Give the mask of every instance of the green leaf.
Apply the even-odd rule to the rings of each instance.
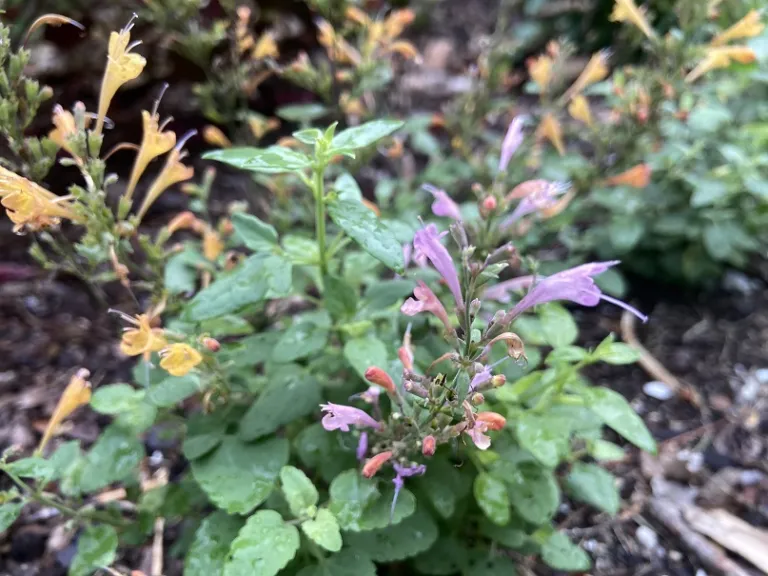
[[[257,512],[249,518],[233,542],[230,551],[230,557],[225,565],[223,576],[274,576],[293,559],[300,546],[300,536],[296,527],[285,523],[280,514],[272,510],[262,510]]]
[[[259,152],[260,148],[250,147],[234,147],[232,148],[215,150],[206,152],[202,156],[203,159],[208,160],[218,161],[241,169],[245,168],[246,164]]]
[[[13,524],[20,514],[25,504],[24,500],[17,502],[6,502],[0,505],[0,534],[2,534]]]
[[[317,505],[319,499],[319,495],[314,485],[304,472],[293,466],[284,466],[280,472],[281,489],[290,508],[291,512],[295,517],[299,517],[313,514],[308,514],[308,509]]]
[[[555,468],[562,458],[568,454],[569,448],[570,425],[566,419],[548,415],[541,415],[531,412],[525,412],[520,416],[515,424],[515,433],[521,447],[527,450],[540,462],[548,468]]]
[[[327,206],[330,217],[339,227],[367,252],[398,273],[402,273],[404,265],[402,249],[394,234],[385,223],[380,220],[373,212],[358,202],[341,200],[337,199],[329,202]]]
[[[164,269],[164,286],[170,293],[175,294],[190,293],[194,291],[197,284],[198,274],[198,265],[209,265],[201,253],[190,246],[185,246],[184,250],[170,257],[167,262]]]
[[[387,280],[377,282],[368,286],[365,293],[366,306],[371,310],[379,310],[387,308],[395,304],[401,304],[404,299],[412,294],[413,290],[416,285],[415,281],[411,279],[399,279],[397,280]]]
[[[609,364],[618,365],[631,364],[636,362],[639,358],[640,354],[628,345],[620,342],[611,342],[610,337],[601,342],[591,356],[593,360],[600,360]]]
[[[732,239],[732,227],[719,222],[714,222],[705,226],[703,236],[703,243],[708,253],[716,260],[728,260],[732,254],[734,249]]]
[[[690,198],[690,206],[694,208],[698,208],[715,204],[728,195],[728,189],[725,184],[711,177],[705,178],[689,177],[685,179],[694,189],[693,193]]]
[[[85,492],[92,492],[105,487],[114,482],[123,481],[137,473],[140,464],[145,454],[143,445],[133,432],[121,428],[114,424],[104,430],[85,458],[85,464],[82,475],[80,488]]]
[[[247,213],[238,212],[233,214],[231,218],[237,238],[244,243],[246,247],[257,252],[262,251],[271,251],[277,246],[278,238],[277,232],[274,227],[264,222],[255,216]]]
[[[110,566],[115,561],[118,542],[117,534],[114,527],[107,525],[91,525],[86,527],[83,533],[78,539],[77,550],[69,569],[68,576],[87,576],[94,573],[97,569]]]
[[[386,370],[388,363],[388,356],[385,344],[375,336],[371,335],[347,341],[344,347],[344,357],[360,376],[364,381],[366,370],[372,366],[376,366]]]
[[[571,542],[566,535],[561,532],[554,532],[543,545],[541,549],[541,556],[543,561],[551,567],[557,570],[562,570],[574,572],[579,572],[589,570],[591,566],[591,562],[589,557],[582,549]]]
[[[391,504],[394,499],[394,488],[389,488],[364,510],[359,522],[345,525],[345,530],[356,531],[374,530],[397,524],[414,513],[416,506],[416,498],[408,489],[403,488],[398,497],[394,510],[392,510]]]
[[[310,357],[324,350],[329,334],[328,328],[308,322],[297,322],[288,328],[279,339],[272,352],[272,360],[277,363],[288,363],[303,358]]]
[[[294,441],[294,446],[296,453],[303,465],[317,471],[322,479],[327,483],[331,482],[335,477],[357,463],[352,451],[343,449],[336,436],[325,431],[320,422],[315,422],[302,430],[296,437]]]
[[[457,503],[460,499],[464,498],[471,488],[472,482],[468,476],[461,473],[457,467],[447,460],[442,458],[435,458],[429,464],[425,475],[412,479],[419,490],[420,496],[428,500],[438,514],[442,517],[447,519],[453,516],[456,509]]]
[[[566,487],[569,494],[577,500],[584,502],[612,515],[616,514],[620,507],[620,498],[614,476],[602,468],[593,464],[575,463],[572,468],[566,480]]]
[[[273,174],[303,170],[311,165],[311,159],[304,154],[281,146],[272,146],[267,148],[257,148],[245,147],[224,149],[208,152],[203,155],[204,159],[222,162],[245,170]]]
[[[170,376],[158,383],[150,386],[147,390],[146,396],[148,401],[158,407],[171,407],[188,398],[202,391],[199,375],[192,374],[182,376]]]
[[[340,319],[345,319],[353,316],[357,309],[357,293],[354,288],[340,278],[330,275],[326,275],[323,280],[324,288],[323,300],[326,308],[333,318]]]
[[[556,303],[549,303],[540,307],[539,317],[541,321],[541,325],[548,344],[554,348],[570,345],[575,341],[578,335],[578,328],[571,314],[562,306]]]
[[[24,478],[33,478],[37,480],[46,482],[54,476],[56,472],[52,465],[49,461],[39,457],[34,456],[14,461],[5,465],[5,468],[17,476]]]
[[[310,104],[290,105],[281,107],[276,110],[276,115],[281,118],[290,122],[312,122],[321,118],[327,113],[327,108],[320,104],[314,103]]]
[[[339,474],[331,483],[329,489],[330,500],[329,509],[336,517],[340,525],[343,529],[357,526],[367,506],[374,501],[379,494],[374,481],[362,477],[356,468]]]
[[[546,357],[545,363],[548,365],[553,365],[563,363],[569,364],[576,363],[588,357],[588,352],[579,346],[567,345],[553,349],[551,353]]]
[[[347,548],[340,552],[325,559],[324,563],[305,567],[295,576],[376,576],[376,567],[367,555],[359,551]]]
[[[394,562],[415,556],[429,549],[437,539],[438,529],[434,521],[423,508],[417,508],[416,512],[398,524],[379,530],[359,532],[351,532],[345,535],[345,539],[348,545],[354,549],[358,549],[368,554],[376,562]]]
[[[511,559],[502,555],[492,555],[491,550],[475,550],[462,571],[462,576],[515,576],[517,573],[515,569],[517,564]]]
[[[288,462],[289,450],[288,441],[281,438],[274,438],[257,444],[246,444],[234,436],[226,436],[219,446],[210,454],[191,463],[192,472],[195,479],[214,504],[230,513],[246,514],[265,501],[273,490],[280,470]]]
[[[645,226],[642,220],[634,216],[619,216],[608,225],[607,229],[611,244],[611,248],[620,254],[628,252],[638,244],[645,231]]]
[[[241,438],[247,441],[253,440],[271,433],[296,419],[311,413],[318,409],[321,400],[320,385],[314,377],[295,366],[288,366],[274,377],[242,418],[239,429],[239,434]]]
[[[221,443],[226,433],[227,422],[221,417],[219,412],[215,412],[211,415],[201,414],[196,414],[190,417],[187,423],[187,433],[182,445],[182,449],[185,457],[189,460],[193,460],[201,457],[208,453]]]
[[[380,119],[368,122],[359,126],[349,128],[335,135],[331,143],[331,149],[328,154],[332,154],[338,150],[354,150],[364,148],[391,134],[403,126],[403,122],[398,120]]]
[[[590,443],[588,450],[590,456],[599,461],[619,461],[624,459],[625,453],[623,449],[615,444],[601,439],[597,439]]]
[[[600,387],[601,388],[590,388],[584,392],[588,407],[607,425],[634,445],[653,454],[656,454],[656,444],[651,434],[640,417],[636,413],[622,395],[612,390]]]
[[[414,559],[414,564],[418,573],[436,576],[448,576],[456,574],[460,572],[463,566],[467,564],[469,557],[468,551],[461,541],[449,536],[443,536],[437,540],[433,546],[427,551],[421,554]]]
[[[502,526],[507,524],[510,520],[510,503],[506,487],[503,481],[490,474],[483,472],[476,477],[474,483],[474,496],[480,508],[489,519],[496,524]]]
[[[355,201],[360,202],[363,198],[363,196],[359,186],[353,177],[349,173],[344,173],[337,178],[333,186],[334,189],[337,193],[339,199],[347,201]]]
[[[184,317],[192,321],[200,321],[235,312],[248,305],[262,301],[265,297],[269,288],[269,282],[264,273],[265,265],[265,259],[259,255],[248,258],[239,268],[227,275],[221,276],[205,289],[198,293],[185,307]]]
[[[68,468],[81,458],[80,446],[78,441],[73,440],[60,444],[54,452],[49,456],[48,460],[53,469],[53,475],[50,480],[59,479],[64,475]]]
[[[524,527],[521,522],[518,526],[511,525],[503,526],[499,526],[491,522],[486,522],[481,523],[480,528],[482,534],[505,547],[515,549],[520,548],[524,543],[527,537]]]
[[[217,511],[205,518],[195,533],[194,539],[188,550],[185,560],[184,572],[185,576],[221,576],[225,563],[228,556],[230,547],[244,523],[241,518],[229,515],[221,511]]]
[[[540,525],[548,521],[554,514],[560,502],[560,492],[552,472],[534,465],[519,465],[516,474],[503,477],[510,486],[509,494],[511,504],[520,517],[533,524]]]
[[[299,141],[310,146],[314,145],[317,140],[323,138],[323,132],[316,128],[308,128],[306,129],[300,130],[292,133],[292,136]]]
[[[316,517],[305,521],[300,524],[303,531],[310,539],[323,548],[332,552],[338,552],[342,546],[342,540],[339,525],[335,517],[329,510],[323,508],[317,511]]]
[[[118,427],[129,430],[136,434],[143,432],[153,425],[156,419],[158,410],[156,406],[144,401],[134,406],[130,409],[118,415],[114,422]]]
[[[141,403],[146,392],[133,388],[131,385],[123,383],[117,383],[108,385],[102,386],[95,390],[90,401],[91,408],[97,412],[103,414],[119,414],[122,412],[133,410],[137,404]]]

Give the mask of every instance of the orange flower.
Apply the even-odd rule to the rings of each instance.
[[[643,34],[650,39],[656,38],[656,34],[650,26],[643,12],[635,4],[633,0],[616,0],[613,11],[609,19],[614,22],[628,22],[640,29]]]
[[[559,122],[551,113],[547,113],[542,119],[537,132],[538,137],[549,140],[561,156],[565,154],[565,147],[564,145],[561,126]]]
[[[63,420],[73,413],[79,407],[89,403],[91,396],[91,383],[86,380],[90,375],[89,371],[85,369],[79,369],[76,374],[71,377],[70,381],[62,394],[50,419],[46,427],[44,434],[36,451],[37,455],[41,453],[56,430]]]
[[[640,189],[647,187],[650,182],[651,170],[647,164],[640,164],[622,173],[605,180],[605,184],[611,186],[627,186]]]
[[[390,451],[386,451],[378,454],[367,460],[363,467],[362,474],[364,477],[369,478],[373,477],[379,470],[394,454]]]
[[[160,124],[156,106],[151,115],[148,111],[142,111],[143,136],[138,153],[135,160],[124,196],[127,200],[131,199],[138,181],[148,165],[157,157],[170,151],[176,143],[176,134],[171,131],[162,132],[166,125],[170,122],[170,118]]]
[[[148,190],[137,215],[138,220],[141,221],[143,217],[151,206],[164,191],[174,184],[192,178],[194,174],[193,168],[185,165],[181,162],[185,155],[182,151],[183,146],[189,138],[195,134],[195,130],[186,134],[182,139],[170,152],[167,157],[165,165]]]
[[[207,125],[203,130],[202,136],[205,142],[214,146],[221,148],[229,148],[232,146],[232,142],[227,137],[218,127],[211,125]]]
[[[206,259],[214,262],[224,250],[224,243],[218,233],[209,227],[207,227],[203,234],[203,253]]]
[[[135,79],[141,74],[146,64],[145,58],[140,55],[129,53],[139,42],[130,43],[130,31],[133,26],[133,17],[120,32],[112,32],[109,40],[107,64],[102,82],[99,99],[97,121],[94,133],[101,134],[105,117],[112,99],[121,86],[127,82]]]
[[[396,393],[396,387],[391,377],[383,369],[373,366],[367,369],[365,373],[365,378],[366,380],[383,388],[388,392],[394,394]]]
[[[736,23],[716,36],[711,42],[711,46],[721,46],[732,40],[736,39],[751,38],[760,35],[766,26],[760,20],[760,13],[756,10],[751,10],[749,13]]]
[[[202,362],[202,355],[195,349],[189,345],[184,343],[175,343],[164,349],[160,353],[161,357],[160,366],[169,373],[174,376],[183,376],[187,374],[196,366]]]
[[[506,424],[506,418],[499,414],[494,412],[481,412],[475,415],[475,420],[486,424],[489,430],[500,430],[504,428]]]

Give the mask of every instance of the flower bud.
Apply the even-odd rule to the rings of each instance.
[[[365,373],[365,378],[366,380],[383,388],[388,392],[394,394],[396,393],[395,385],[392,379],[383,369],[373,366],[367,369]]]
[[[484,403],[485,401],[484,395],[481,393],[475,393],[472,397],[471,401],[473,405],[478,406]]]
[[[436,438],[432,435],[427,435],[422,442],[422,455],[429,457],[433,456],[436,450]]]
[[[498,204],[497,199],[493,196],[489,195],[482,200],[480,208],[480,212],[483,216],[487,216],[491,213],[497,208]]]
[[[460,222],[456,222],[451,224],[449,228],[452,236],[457,243],[461,249],[465,249],[469,244],[469,242],[463,224]]]
[[[362,470],[362,475],[367,478],[373,477],[386,462],[392,457],[393,453],[390,451],[386,451],[378,454],[367,460]]]
[[[517,251],[514,245],[510,242],[509,242],[496,249],[486,258],[485,265],[486,267],[498,263],[514,259],[517,255]]]
[[[470,303],[470,313],[473,317],[477,315],[480,310],[481,306],[481,302],[479,299],[475,298]]]
[[[497,388],[502,386],[506,383],[506,379],[505,375],[501,374],[500,374],[493,376],[491,379],[491,383],[494,388]]]
[[[499,414],[494,412],[482,412],[475,415],[475,419],[486,424],[489,430],[500,430],[504,428],[506,424],[506,418]]]
[[[409,380],[404,381],[404,389],[411,394],[412,394],[421,398],[427,398],[429,395],[428,391],[422,386],[416,383]]]
[[[398,356],[403,366],[407,370],[413,370],[413,355],[409,349],[405,346],[403,346],[398,349]]]
[[[205,337],[202,339],[202,343],[205,348],[214,353],[219,351],[221,346],[218,340],[210,337]]]

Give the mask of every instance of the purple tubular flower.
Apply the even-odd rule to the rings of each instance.
[[[501,222],[500,227],[503,230],[507,228],[525,216],[552,207],[556,202],[558,197],[566,192],[571,186],[570,182],[550,182],[549,184],[521,199],[521,200],[511,215],[506,218]]]
[[[612,303],[632,313],[644,322],[647,322],[648,318],[636,309],[621,301],[603,294],[595,284],[593,277],[602,273],[619,263],[619,261],[609,261],[584,264],[555,274],[545,278],[536,284],[510,312],[509,316],[513,319],[526,310],[543,303],[560,300],[568,300],[584,306],[594,307],[602,300]]]
[[[523,125],[525,120],[525,116],[517,116],[512,121],[509,126],[501,146],[501,153],[498,168],[498,172],[505,172],[512,157],[522,143],[524,138],[523,131]]]
[[[358,408],[329,403],[321,405],[322,411],[326,412],[322,420],[322,424],[325,430],[330,431],[339,429],[345,432],[349,431],[349,426],[354,425],[358,427],[368,427],[378,429],[381,425],[368,414]]]
[[[413,243],[415,251],[417,255],[422,255],[429,259],[432,264],[441,275],[446,282],[453,295],[457,305],[461,306],[463,301],[459,278],[455,266],[447,249],[439,241],[447,232],[440,234],[434,224],[431,224],[416,232]]]
[[[405,467],[395,463],[393,467],[396,473],[396,477],[392,480],[395,486],[395,490],[391,506],[390,517],[390,523],[392,521],[397,500],[400,492],[404,485],[404,478],[410,477],[416,475],[423,475],[426,471],[426,465],[418,465]]]
[[[356,451],[356,457],[358,461],[364,460],[368,449],[368,432],[362,432],[360,437]]]
[[[430,184],[424,184],[422,188],[432,194],[435,199],[431,207],[434,215],[438,216],[450,218],[457,221],[462,219],[459,207],[449,196],[445,191]]]
[[[531,286],[535,278],[532,274],[511,279],[500,283],[486,289],[482,297],[488,300],[493,300],[502,303],[508,303],[511,301],[510,292],[523,290]]]
[[[477,387],[491,380],[492,376],[492,366],[486,366],[481,371],[474,375],[470,383],[469,392],[473,392]]]

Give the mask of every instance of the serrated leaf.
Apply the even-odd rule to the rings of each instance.
[[[560,492],[552,472],[533,465],[521,465],[517,470],[516,474],[504,476],[504,480],[510,485],[509,495],[511,504],[519,516],[528,522],[537,525],[544,524],[553,516],[560,502]]]
[[[337,554],[330,556],[321,564],[304,567],[296,576],[376,576],[376,567],[369,557],[365,554],[359,551],[347,548]]]
[[[25,504],[24,500],[17,502],[7,502],[0,505],[0,534],[2,534],[13,524],[20,514]]]
[[[373,310],[379,310],[390,307],[396,303],[401,303],[407,297],[411,295],[416,284],[414,280],[410,279],[399,279],[397,280],[387,280],[377,282],[368,286],[365,293],[365,304],[368,309]]]
[[[656,443],[643,421],[632,408],[622,395],[612,390],[600,387],[587,389],[584,394],[586,399],[588,408],[600,417],[603,422],[636,446],[651,453],[656,453]]]
[[[245,246],[255,251],[271,251],[277,246],[278,238],[277,232],[273,226],[264,222],[255,216],[247,213],[238,212],[233,214],[231,218],[237,238],[245,244]]]
[[[47,481],[55,475],[55,470],[49,461],[39,457],[35,456],[14,461],[5,465],[5,468],[17,476],[24,478],[33,478],[39,481]]]
[[[394,488],[389,488],[371,504],[366,508],[358,522],[347,524],[344,530],[358,531],[374,530],[397,524],[414,513],[416,506],[416,498],[408,489],[402,488],[393,511],[392,504],[394,497]]]
[[[193,476],[212,502],[229,513],[247,514],[264,501],[274,489],[280,469],[288,462],[289,448],[287,440],[280,438],[275,438],[255,444],[246,444],[234,436],[226,436],[218,447],[210,454],[191,463]]]
[[[339,474],[331,483],[329,489],[330,500],[329,509],[336,517],[341,527],[346,530],[350,527],[357,527],[359,521],[368,505],[372,503],[379,494],[375,482],[362,477],[356,468]]]
[[[340,319],[345,319],[351,317],[355,314],[357,307],[357,293],[353,287],[343,280],[335,276],[327,275],[323,278],[324,289],[323,300],[326,308],[333,318]]]
[[[513,525],[499,526],[487,520],[480,525],[480,530],[482,534],[505,547],[515,549],[521,547],[524,543],[527,536],[522,523],[518,522],[519,525],[511,524]]]
[[[204,414],[197,414],[190,417],[187,423],[187,433],[182,445],[182,449],[185,457],[189,460],[193,460],[201,457],[208,453],[221,443],[226,434],[227,422],[218,415],[220,414],[216,412],[210,415]]]
[[[398,524],[379,530],[359,532],[350,532],[345,535],[345,539],[350,547],[361,550],[369,555],[375,562],[394,562],[415,556],[429,549],[437,539],[438,533],[438,528],[431,516],[422,508],[417,508],[416,512]]]
[[[445,536],[438,539],[431,548],[414,559],[414,565],[419,573],[434,576],[449,576],[459,573],[463,567],[467,564],[469,557],[468,551],[461,541],[449,536]]]
[[[516,566],[514,561],[506,556],[500,555],[492,555],[491,550],[477,550],[472,553],[468,562],[465,566],[461,576],[516,576]]]
[[[237,536],[244,523],[241,518],[229,515],[221,511],[217,511],[205,518],[195,533],[194,539],[188,550],[185,560],[184,572],[185,576],[221,576],[232,542]]]
[[[118,542],[117,534],[114,527],[107,525],[90,525],[85,528],[77,543],[77,552],[73,559],[68,572],[69,576],[88,576],[99,568],[108,567],[115,561]]]
[[[308,322],[299,321],[288,328],[282,335],[273,349],[272,360],[277,363],[287,363],[315,355],[324,349],[328,340],[329,332],[327,328]]]
[[[510,503],[506,486],[502,480],[490,474],[484,472],[476,476],[474,483],[474,493],[475,499],[483,513],[494,523],[501,526],[506,525],[510,519]]]
[[[92,492],[105,487],[114,482],[123,481],[137,473],[140,464],[145,454],[144,447],[134,433],[114,424],[104,430],[85,458],[80,487],[83,492]]]
[[[563,570],[573,572],[577,572],[589,570],[591,566],[591,562],[589,557],[582,549],[571,542],[566,535],[561,532],[554,532],[542,546],[541,551],[542,560],[551,567],[557,570]]]
[[[122,383],[117,383],[99,387],[93,392],[90,403],[92,409],[102,414],[118,414],[125,411],[131,410],[138,404],[142,402],[145,393],[141,390],[136,389],[128,384]]]
[[[527,450],[540,462],[545,466],[552,468],[556,467],[562,458],[567,455],[569,448],[570,425],[567,419],[546,415],[541,415],[530,412],[526,412],[521,415],[515,424],[515,433],[521,447]]]
[[[386,347],[384,343],[373,335],[348,340],[345,344],[344,349],[344,357],[360,376],[364,381],[366,370],[372,366],[376,366],[385,369],[388,364],[388,356]]]
[[[575,341],[578,335],[578,328],[571,314],[562,306],[556,303],[549,303],[540,307],[539,317],[541,321],[541,326],[548,344],[554,348],[570,345]]]
[[[630,364],[635,363],[639,359],[640,355],[637,351],[625,343],[617,342],[603,341],[595,350],[592,355],[592,359],[600,360],[609,364],[618,365]]]
[[[300,545],[300,537],[297,528],[284,522],[280,514],[272,510],[262,510],[257,512],[248,519],[233,542],[230,551],[230,556],[224,567],[224,576],[274,576],[293,559]]]
[[[303,465],[317,471],[326,483],[330,483],[335,477],[356,464],[355,454],[352,450],[345,451],[339,443],[337,438],[332,434],[326,433],[319,421],[304,428],[296,437],[294,443],[295,450]]]
[[[585,359],[588,355],[587,351],[578,346],[566,345],[553,349],[546,359],[546,364],[551,365],[563,363],[575,363]]]
[[[146,396],[147,401],[158,407],[171,407],[184,400],[202,391],[199,375],[191,374],[184,376],[170,376],[164,379],[160,382],[152,385],[147,389]]]
[[[337,150],[354,150],[364,148],[391,134],[403,126],[403,122],[398,120],[384,119],[380,119],[371,121],[355,127],[349,128],[335,135],[331,143],[331,149],[329,154],[333,154]]]
[[[114,422],[118,427],[129,430],[136,434],[143,432],[153,425],[156,419],[158,410],[156,406],[145,401],[137,404],[130,409],[118,415]]]
[[[319,499],[319,495],[314,485],[304,472],[293,466],[284,466],[280,472],[281,489],[290,508],[292,514],[296,517],[300,517],[306,515],[309,508],[317,505]]]
[[[370,210],[358,202],[335,199],[329,202],[327,206],[328,212],[332,220],[363,249],[384,264],[398,273],[402,273],[404,265],[402,248],[391,229]]]
[[[323,508],[318,511],[314,519],[310,519],[302,522],[301,527],[303,531],[310,539],[323,548],[332,552],[338,552],[342,546],[342,539],[338,523],[334,515],[328,510]]]
[[[61,478],[65,473],[75,462],[81,458],[81,453],[78,441],[73,440],[60,444],[55,451],[49,456],[48,460],[53,470],[52,480]]]
[[[164,278],[163,283],[166,290],[173,294],[177,294],[190,293],[194,291],[196,286],[199,272],[198,265],[210,265],[201,254],[190,246],[185,246],[185,248],[180,252],[171,256],[168,260],[164,268]]]
[[[456,509],[457,502],[468,494],[472,486],[472,480],[466,475],[461,473],[458,468],[444,458],[436,458],[428,464],[426,474],[412,480],[419,489],[420,493],[431,503],[437,513],[445,519],[452,517]]]
[[[613,515],[617,513],[620,507],[620,497],[614,476],[604,469],[592,464],[575,463],[566,479],[566,489],[573,498],[591,505],[609,514]]]
[[[239,432],[240,437],[247,441],[254,440],[270,433],[300,417],[307,415],[318,409],[321,400],[320,385],[314,377],[297,367],[291,366],[292,370],[284,370],[272,379],[243,417],[240,423]]]

